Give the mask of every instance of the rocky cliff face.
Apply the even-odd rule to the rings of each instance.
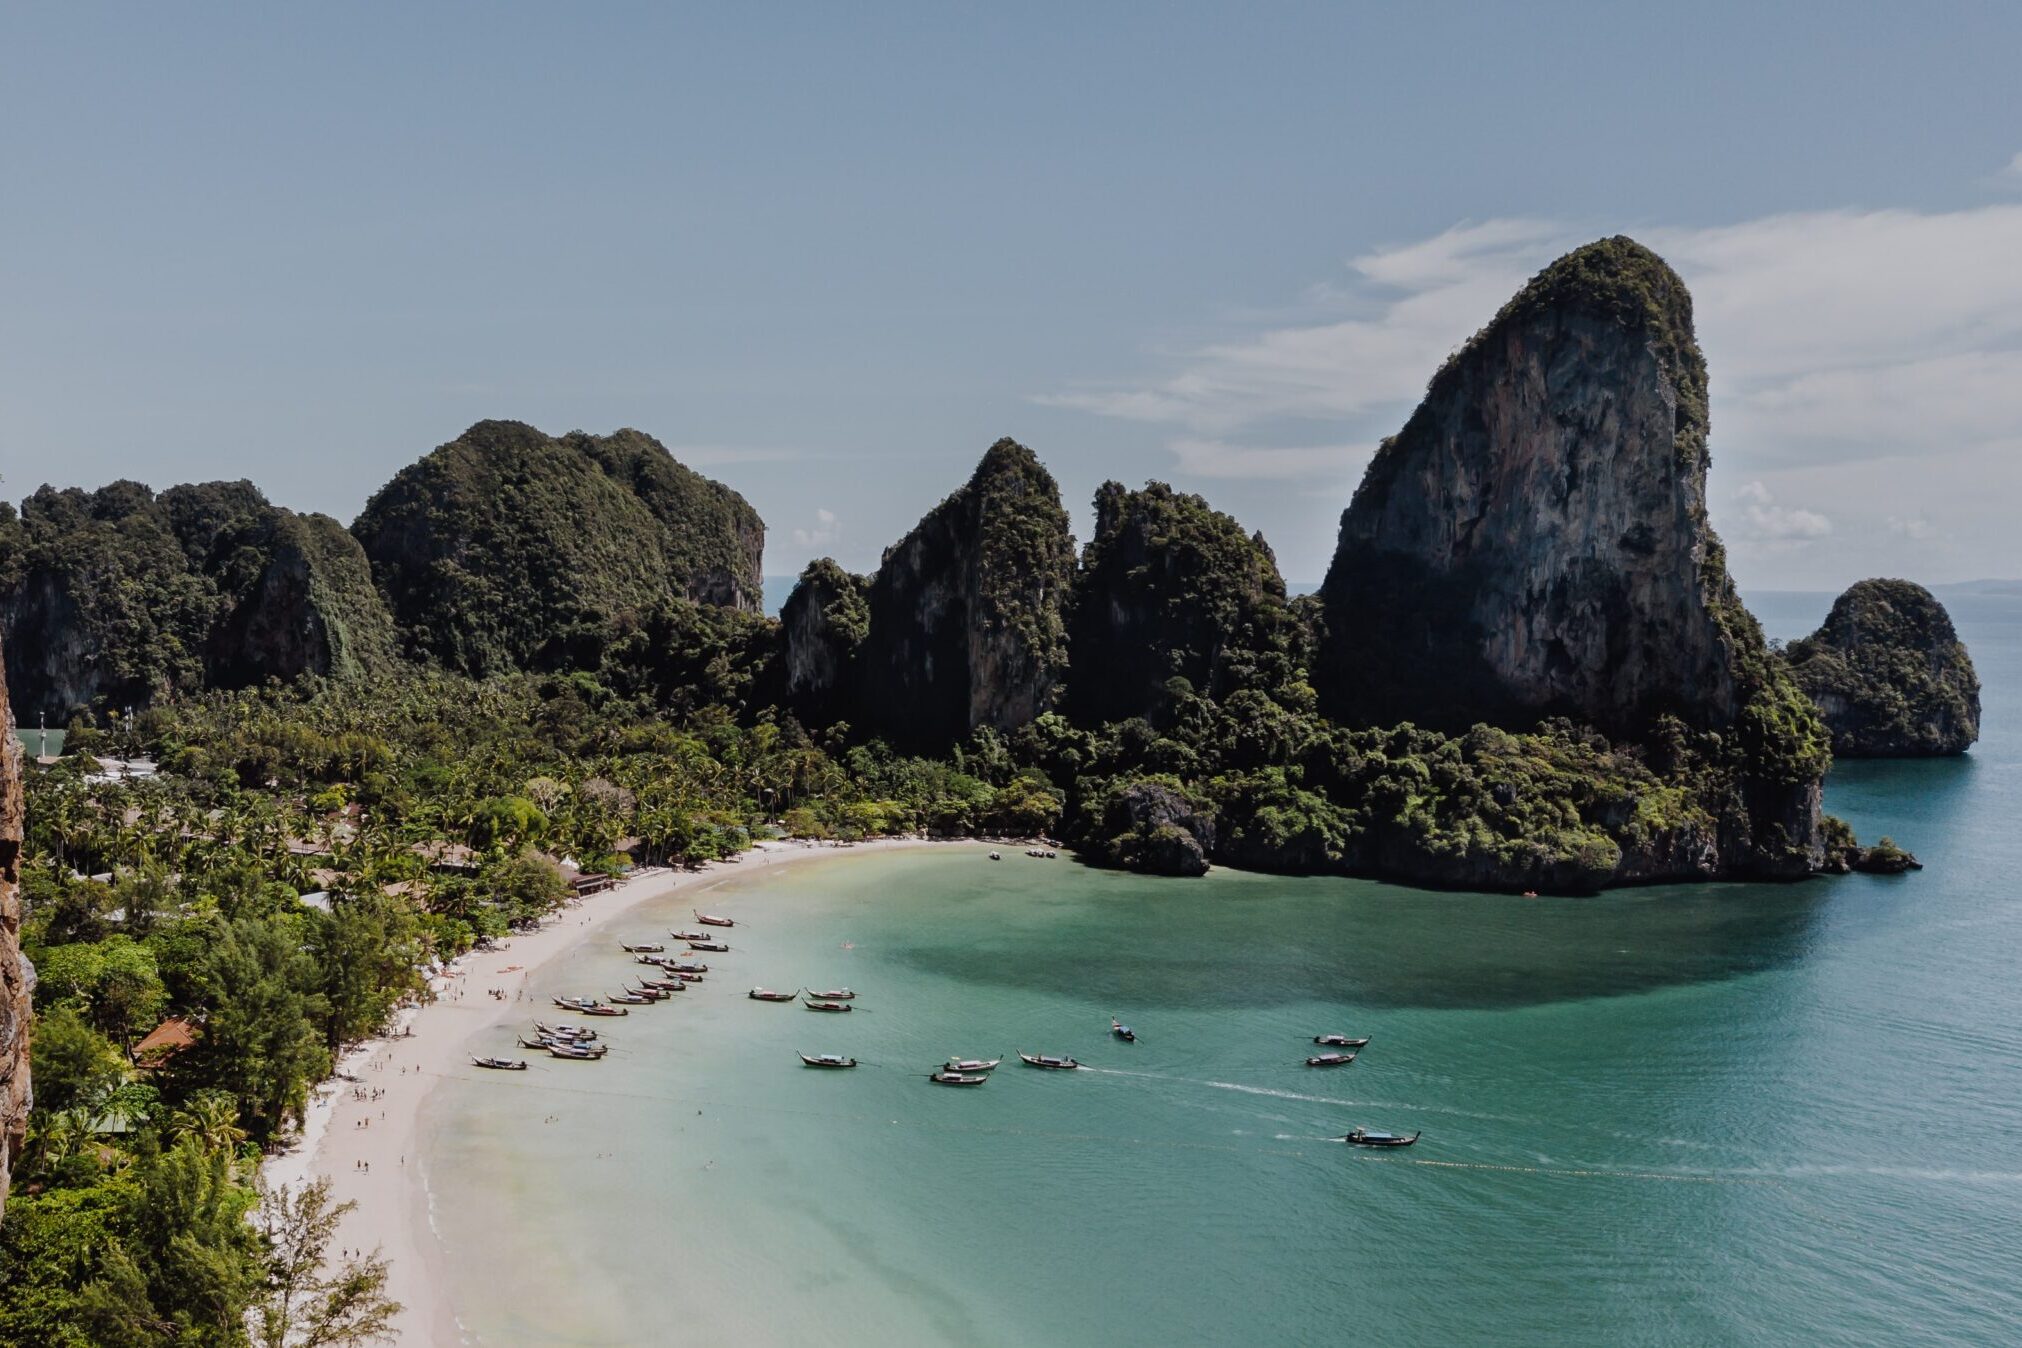
[[[578,432],[556,439],[521,422],[481,422],[399,474],[370,500],[354,526],[408,652],[476,675],[575,664],[617,627],[673,597],[756,612],[762,607],[763,524],[742,496],[677,464],[660,443],[635,430],[600,438]]]
[[[14,724],[5,691],[4,669],[0,669],[0,1208],[4,1208],[12,1163],[22,1146],[32,1096],[29,1069],[30,1004],[34,975],[19,950],[18,858],[23,836],[23,804],[20,756],[12,735]]]
[[[1069,622],[1071,666],[1086,675],[1070,681],[1068,703],[1077,721],[1093,725],[1153,714],[1168,697],[1170,681],[1181,678],[1192,691],[1218,699],[1234,689],[1266,683],[1271,675],[1258,666],[1290,645],[1293,623],[1274,558],[1260,536],[1247,535],[1232,517],[1211,509],[1203,499],[1154,482],[1134,493],[1111,481],[1096,493],[1096,532],[1086,548]]]
[[[785,697],[808,724],[826,724],[852,714],[848,704],[855,692],[856,656],[870,629],[869,579],[849,573],[830,558],[811,562],[803,571],[780,613],[780,634]]]
[[[1802,874],[1822,863],[1817,786],[1827,760],[1821,728],[1764,646],[1759,629],[1739,603],[1703,508],[1707,454],[1706,376],[1684,283],[1654,254],[1619,236],[1576,250],[1541,273],[1441,370],[1403,431],[1383,444],[1347,512],[1323,594],[1325,631],[1316,682],[1328,713],[1353,725],[1409,721],[1457,732],[1478,721],[1519,730],[1560,714],[1624,740],[1642,740],[1669,717],[1693,731],[1723,735],[1727,756],[1701,774],[1720,828],[1681,873]],[[1675,861],[1653,853],[1624,857],[1622,878],[1643,878],[1643,866],[1670,873]]]
[[[1904,580],[1869,579],[1857,583],[1837,598],[1822,628],[1785,651],[1796,681],[1818,706],[1832,735],[1834,753],[1846,757],[1910,757],[1961,754],[1979,737],[1980,686],[1970,658],[1943,605],[1926,588]]]
[[[323,515],[299,515],[277,508],[266,541],[266,560],[243,598],[231,607],[209,642],[210,681],[221,687],[241,687],[273,677],[288,681],[307,672],[349,679],[383,667],[395,657],[395,641],[391,618],[373,586],[369,565],[358,542],[335,520]]]
[[[869,591],[869,630],[861,654],[860,706],[867,722],[893,741],[913,747],[945,746],[984,726],[1007,730],[1030,720],[1048,707],[1067,664],[1064,612],[1073,578],[1073,543],[1056,484],[1029,449],[1006,438],[992,446],[967,484],[930,512],[906,537],[887,551]]]
[[[43,488],[27,499],[19,516],[0,506],[0,615],[16,713],[64,724],[76,708],[98,702],[138,705],[206,685],[235,686],[310,672],[340,676],[359,673],[391,655],[390,624],[358,547],[334,521],[275,508],[248,482],[179,485],[157,495],[138,483],[119,482],[91,493]]]

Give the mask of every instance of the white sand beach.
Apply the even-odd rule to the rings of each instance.
[[[261,1181],[270,1188],[299,1185],[318,1175],[330,1178],[336,1200],[357,1203],[338,1231],[339,1250],[378,1250],[390,1261],[389,1293],[405,1307],[398,1322],[401,1345],[446,1348],[464,1341],[440,1273],[441,1252],[432,1231],[418,1124],[422,1101],[437,1081],[468,1066],[467,1045],[475,1035],[508,1021],[528,1022],[553,1010],[515,998],[531,974],[582,942],[601,936],[647,901],[705,886],[727,874],[838,856],[836,848],[817,844],[769,844],[743,854],[735,863],[713,863],[691,871],[653,869],[610,890],[574,903],[539,929],[462,958],[434,983],[434,1000],[402,1012],[390,1036],[359,1044],[340,1060],[335,1078],[318,1088],[297,1146],[264,1162]],[[894,839],[856,844],[852,852],[935,846],[923,839]]]

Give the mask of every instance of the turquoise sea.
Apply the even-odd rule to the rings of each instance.
[[[845,1345],[1497,1344],[2014,1344],[2022,1337],[2022,910],[2022,596],[1946,596],[1986,683],[1984,740],[1962,760],[1842,765],[1827,799],[1865,838],[1889,833],[1929,863],[1910,878],[1845,877],[1789,886],[1673,886],[1570,901],[1436,894],[1371,883],[1216,873],[1199,882],[1161,882],[963,847],[854,856],[726,879],[705,901],[744,920],[708,983],[607,1027],[611,1059],[445,1081],[423,1115],[435,1220],[455,1270],[452,1297],[473,1340],[497,1348],[626,1342]],[[1049,1074],[1010,1063],[980,1090],[940,1089],[922,1075],[949,1053],[992,1057],[1018,1049],[1078,1055],[1097,1070]],[[632,966],[601,944],[546,970],[540,991],[610,991]],[[746,999],[754,984],[853,986],[859,1011],[832,1017]],[[1750,601],[1773,636],[1810,630],[1830,596],[1756,595]],[[1312,1034],[1338,1030],[1374,1038],[1352,1067],[1306,1069]],[[1324,1140],[1358,1124],[1425,1134],[1410,1151],[1370,1155]],[[642,940],[690,918],[684,895],[629,924]],[[796,1049],[856,1054],[857,1072],[803,1070]],[[1108,1038],[1112,1013],[1138,1028],[1136,1046]]]

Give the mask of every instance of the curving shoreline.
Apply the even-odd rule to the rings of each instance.
[[[857,844],[847,852],[814,844],[768,844],[743,854],[733,863],[711,862],[693,871],[651,870],[563,909],[559,917],[536,930],[460,958],[430,984],[435,999],[400,1014],[390,1035],[361,1043],[340,1057],[334,1077],[316,1088],[297,1146],[262,1163],[260,1180],[265,1187],[297,1186],[316,1176],[330,1179],[334,1199],[358,1204],[340,1225],[334,1243],[341,1250],[377,1250],[390,1262],[388,1293],[404,1305],[395,1327],[401,1344],[451,1345],[465,1340],[447,1289],[443,1253],[434,1233],[419,1117],[433,1085],[465,1064],[470,1039],[505,1022],[528,1019],[542,1010],[512,998],[529,976],[651,901],[708,885],[728,875],[847,854],[942,845],[925,839],[886,839]],[[485,995],[493,989],[507,993],[504,1001]]]

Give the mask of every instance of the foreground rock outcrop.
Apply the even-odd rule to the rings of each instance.
[[[1086,858],[1101,864],[1162,876],[1198,876],[1206,873],[1217,839],[1215,816],[1175,779],[1133,781],[1113,787],[1091,808],[1091,816],[1079,839]]]
[[[23,837],[23,795],[20,754],[12,734],[14,723],[5,692],[4,670],[0,670],[0,1209],[4,1207],[13,1162],[23,1143],[32,1096],[29,1068],[29,1048],[33,975],[20,952],[19,855]]]
[[[946,747],[981,727],[1005,730],[1024,724],[1049,707],[1068,663],[1064,613],[1073,580],[1073,542],[1056,483],[1027,447],[1005,438],[992,445],[967,483],[932,510],[910,533],[886,551],[868,592],[868,630],[858,657],[860,695],[854,699],[866,724],[896,744],[918,748]],[[803,648],[789,645],[789,659],[807,660]]]
[[[1797,683],[1817,704],[1832,734],[1834,754],[1847,757],[1914,757],[1962,754],[1979,737],[1980,687],[1971,659],[1942,603],[1924,587],[1905,580],[1871,579],[1856,583],[1837,598],[1824,624],[1814,634],[1793,643],[1784,652]]]
[[[472,675],[596,665],[595,653],[618,626],[677,599],[757,613],[762,607],[763,522],[741,495],[680,465],[657,440],[631,429],[602,438],[578,432],[557,438],[519,422],[485,421],[403,470],[373,496],[353,526],[408,653]]]
[[[42,488],[25,500],[19,515],[0,505],[0,614],[16,715],[63,724],[80,707],[140,705],[205,686],[235,687],[310,674],[348,678],[382,665],[393,656],[392,628],[359,546],[334,519],[276,508],[249,482],[180,485],[156,494],[140,483],[118,482],[93,492]]]
[[[1708,875],[1796,876],[1824,864],[1819,784],[1829,759],[1822,727],[1738,599],[1706,516],[1707,386],[1685,285],[1659,257],[1620,236],[1581,248],[1547,267],[1440,371],[1405,428],[1381,446],[1342,521],[1340,543],[1323,590],[1325,631],[1315,681],[1326,712],[1349,725],[1415,724],[1457,733],[1478,722],[1520,731],[1558,715],[1627,743],[1667,738],[1692,757],[1690,788],[1703,819],[1632,840],[1612,869],[1617,881]]]

